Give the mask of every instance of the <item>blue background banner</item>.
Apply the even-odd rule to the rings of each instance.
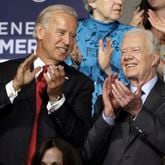
[[[79,16],[79,18],[83,18],[87,16],[87,13],[84,8],[83,4],[81,0],[1,0],[0,3],[0,56],[0,60],[5,59],[11,59],[22,58],[33,52],[35,48],[35,39],[33,39],[32,34],[35,20],[41,10],[50,5],[57,4],[65,4],[73,7],[77,12]]]

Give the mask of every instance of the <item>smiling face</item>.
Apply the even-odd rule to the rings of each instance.
[[[155,66],[157,63],[159,58],[157,54],[151,53],[151,47],[149,46],[149,42],[146,37],[145,34],[139,33],[130,33],[124,37],[122,47],[122,56],[121,60],[123,71],[127,78],[135,84],[142,80],[145,82],[146,82],[152,78],[155,74]]]
[[[93,1],[90,1],[90,3],[88,3],[93,9],[93,17],[98,20],[100,21],[109,22],[113,22],[115,20],[119,20],[121,18],[123,9],[123,1],[125,0],[97,0]]]
[[[37,53],[43,61],[47,64],[57,64],[60,62],[65,60],[68,55],[72,50],[74,45],[76,33],[77,22],[76,17],[73,16],[64,12],[54,12],[48,22],[48,25],[45,27],[39,25],[37,29],[37,36],[38,40],[37,47]]]

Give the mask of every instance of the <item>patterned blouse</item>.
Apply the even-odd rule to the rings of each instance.
[[[100,68],[98,62],[98,43],[99,39],[103,39],[104,43],[105,45],[106,43],[106,37],[110,37],[112,44],[113,52],[110,64],[111,66],[111,70],[118,73],[118,79],[122,81],[127,84],[128,80],[124,77],[120,62],[121,54],[120,48],[122,40],[122,37],[124,33],[134,27],[127,25],[126,25],[116,21],[112,23],[105,23],[95,20],[91,17],[89,18],[83,19],[79,21],[79,25],[77,31],[77,43],[80,50],[82,57],[82,61],[79,70],[88,76],[94,81],[95,89],[94,93],[93,94],[93,106],[98,96],[98,95],[102,94],[102,88],[103,82],[106,76],[106,75]]]

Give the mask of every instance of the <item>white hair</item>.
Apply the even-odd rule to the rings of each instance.
[[[143,35],[146,39],[149,53],[153,53],[155,52],[159,54],[160,50],[159,42],[157,38],[155,36],[150,30],[146,30],[137,28],[133,28],[135,29],[132,29],[124,34],[123,38],[130,34],[136,33],[143,34]]]
[[[48,24],[48,22],[52,15],[52,13],[57,12],[64,12],[68,14],[72,15],[77,18],[78,16],[76,11],[71,7],[66,5],[59,4],[55,5],[52,5],[48,7],[41,11],[41,12],[38,16],[36,20],[36,21],[33,33],[34,38],[38,37],[36,35],[36,30],[39,24],[40,25],[41,25],[46,28]]]

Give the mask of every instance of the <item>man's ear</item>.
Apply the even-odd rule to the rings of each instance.
[[[160,57],[158,53],[156,52],[154,52],[152,56],[153,60],[152,61],[152,66],[158,66],[160,61]]]
[[[43,39],[43,37],[45,33],[45,29],[42,27],[44,26],[38,25],[36,29],[36,33],[37,37],[39,40]]]
[[[88,0],[88,5],[94,9],[96,8],[96,5],[94,0]]]

